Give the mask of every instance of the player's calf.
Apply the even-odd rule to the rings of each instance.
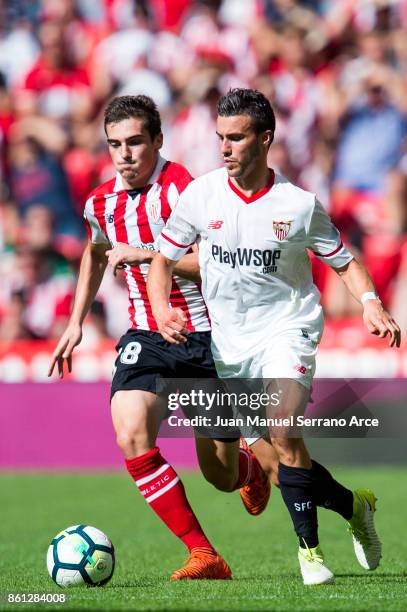
[[[318,546],[318,532],[317,507],[313,493],[313,481],[310,469],[289,466],[279,463],[279,473],[280,489],[283,499],[290,514],[296,534],[299,540],[300,547],[312,549]]]
[[[314,460],[312,460],[312,477],[314,480],[314,492],[317,505],[337,513],[347,520],[351,519],[353,512],[353,496],[352,491],[343,486],[342,484],[335,480],[328,470],[323,466]]]
[[[236,488],[236,482],[238,477],[238,473],[237,469],[229,469],[219,465],[202,465],[200,462],[200,467],[202,474],[207,482],[214,486],[218,490],[224,492],[233,492]]]
[[[217,489],[224,492],[230,492],[236,489],[236,483],[239,477],[239,465],[238,444],[238,440],[224,441],[200,437],[196,437],[196,447],[199,464],[202,473],[205,479]]]
[[[257,459],[254,454],[242,448],[238,448],[239,441],[235,440],[226,442],[225,441],[197,438],[196,443],[198,457],[201,470],[206,480],[218,489],[226,492],[230,492],[252,484],[259,481],[269,486],[268,479],[264,479],[264,473]]]
[[[187,499],[184,487],[179,477],[173,468],[160,453],[159,449],[156,447],[141,456],[125,460],[127,469],[145,500],[152,509],[174,534],[181,539],[190,552],[195,548],[202,548],[214,554],[214,549],[205,535]]]
[[[278,459],[278,463],[293,467],[298,466],[302,468],[311,468],[312,466],[310,456],[303,439],[290,437],[283,437],[273,438],[273,447]]]
[[[197,548],[205,550],[208,555],[217,555],[203,531],[187,499],[184,487],[177,473],[161,454],[158,448],[154,445],[161,419],[161,407],[153,393],[133,390],[117,392],[112,398],[112,417],[119,445],[125,456],[126,468],[146,502],[169,529],[175,535],[183,542],[190,552]]]
[[[278,455],[271,442],[270,439],[263,438],[251,439],[246,439],[246,443],[248,444],[250,449],[254,454],[268,478],[276,487],[279,487],[278,472],[278,468],[279,460]]]

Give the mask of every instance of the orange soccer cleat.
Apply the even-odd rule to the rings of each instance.
[[[268,477],[259,464],[257,459],[244,438],[240,438],[240,447],[250,454],[253,461],[257,463],[259,470],[259,477],[248,485],[241,488],[239,492],[244,506],[249,514],[256,516],[263,512],[266,507],[269,500],[271,487],[270,482]]]
[[[212,549],[204,548],[194,548],[183,567],[173,572],[171,576],[171,580],[195,579],[199,580],[206,579],[216,579],[220,580],[231,579],[231,571],[225,560]]]

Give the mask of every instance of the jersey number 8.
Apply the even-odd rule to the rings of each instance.
[[[127,365],[134,364],[138,361],[139,355],[142,349],[141,343],[137,342],[129,342],[120,352],[120,362]]]

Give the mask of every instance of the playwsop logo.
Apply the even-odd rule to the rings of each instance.
[[[212,244],[211,249],[212,258],[221,264],[228,265],[233,269],[237,267],[252,266],[260,268],[263,274],[273,273],[277,271],[277,267],[276,262],[280,259],[281,253],[281,249],[255,249],[243,247],[239,247],[234,251],[227,250],[222,245]]]

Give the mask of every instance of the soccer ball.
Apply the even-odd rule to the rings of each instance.
[[[76,585],[100,586],[106,584],[112,577],[115,565],[114,547],[108,537],[101,531],[92,526],[84,525],[75,525],[67,528],[57,534],[51,542],[47,554],[47,568],[52,579],[61,587]]]

